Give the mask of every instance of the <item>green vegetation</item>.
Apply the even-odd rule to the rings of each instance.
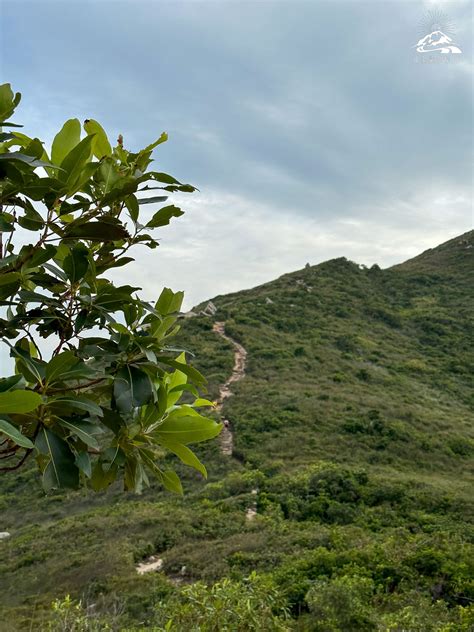
[[[22,467],[30,456],[34,456],[41,471],[45,491],[89,485],[95,492],[106,488],[118,478],[123,479],[124,489],[139,492],[149,483],[148,474],[154,475],[166,489],[182,494],[181,480],[173,469],[163,470],[160,461],[167,450],[205,476],[207,470],[187,445],[216,437],[221,425],[195,410],[213,404],[200,397],[196,387],[205,384],[201,374],[187,364],[184,352],[177,357],[168,340],[180,329],[175,325],[184,294],[165,288],[154,306],[136,296],[138,288],[127,285],[116,287],[106,276],[112,270],[133,262],[129,250],[141,244],[153,249],[160,245],[147,231],[166,225],[184,212],[174,205],[164,206],[147,219],[139,207],[168,200],[162,193],[195,191],[193,186],[181,183],[164,172],[148,171],[153,150],[168,139],[165,133],[137,154],[124,149],[122,136],[113,150],[103,128],[94,120],[85,120],[82,140],[80,120],[70,118],[54,138],[49,158],[40,140],[16,131],[19,126],[8,121],[21,99],[7,83],[0,86],[0,126],[13,131],[0,133],[0,336],[15,362],[14,374],[0,378],[0,471],[10,472]],[[142,198],[140,192],[159,189],[160,196]],[[190,403],[178,404],[185,390],[194,396]]]
[[[289,274],[258,288],[212,299],[217,308],[216,320],[225,321],[227,333],[244,345],[248,352],[247,377],[231,386],[234,394],[223,406],[234,433],[234,455],[224,458],[216,441],[197,446],[198,457],[212,464],[207,484],[192,470],[179,468],[187,493],[182,499],[153,486],[141,495],[124,495],[116,484],[96,495],[84,490],[43,495],[36,471],[32,467],[0,480],[1,529],[11,531],[11,537],[0,542],[0,568],[3,615],[9,629],[29,629],[33,616],[36,628],[56,625],[64,610],[86,620],[81,629],[150,629],[185,630],[191,621],[199,621],[202,629],[237,629],[232,619],[212,628],[223,602],[246,623],[245,602],[258,596],[265,619],[253,629],[402,632],[471,632],[474,628],[474,483],[473,302],[472,288],[474,237],[472,232],[389,270],[367,269],[341,258]],[[208,376],[211,398],[232,371],[233,347],[212,331],[212,318],[201,315],[183,319],[178,344],[195,353],[194,366]],[[135,565],[152,554],[164,560],[159,572],[137,575]],[[246,520],[246,510],[256,500],[257,516]],[[254,571],[258,574],[250,594],[244,586]],[[60,598],[53,613],[50,603]],[[70,606],[62,601],[70,593]]]

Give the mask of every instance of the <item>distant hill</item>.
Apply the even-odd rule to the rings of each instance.
[[[299,270],[253,289],[213,298],[216,314],[184,317],[178,343],[195,354],[193,362],[209,377],[209,392],[214,398],[231,373],[235,355],[232,338],[247,350],[246,376],[230,385],[233,395],[224,401],[223,413],[233,435],[233,456],[221,454],[218,441],[199,450],[211,474],[207,485],[192,473],[182,471],[188,494],[180,500],[153,488],[141,497],[121,494],[116,488],[97,496],[81,492],[44,498],[33,469],[0,479],[1,530],[12,532],[11,538],[0,542],[1,598],[8,630],[27,628],[30,614],[36,603],[36,618],[55,596],[86,593],[86,597],[110,613],[119,598],[121,626],[153,620],[153,604],[176,590],[176,585],[201,579],[211,582],[225,576],[244,577],[254,570],[270,575],[284,594],[298,630],[401,630],[381,623],[392,620],[419,630],[470,630],[456,625],[474,599],[474,283],[474,234],[473,230],[390,269],[366,268],[342,257]],[[138,576],[134,565],[152,555],[162,558],[162,572]],[[228,341],[212,330],[214,321],[224,322]],[[61,546],[72,541],[76,552],[65,560]],[[331,608],[349,613],[345,623],[338,623]],[[258,512],[249,521],[249,506]],[[199,314],[207,302],[192,310]]]

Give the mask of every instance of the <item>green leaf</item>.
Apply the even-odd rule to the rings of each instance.
[[[58,175],[58,178],[66,184],[69,190],[71,189],[78,178],[83,168],[89,160],[91,152],[91,147],[93,136],[87,136],[76,145],[66,156],[63,160],[60,166],[61,170]]]
[[[0,300],[4,300],[14,296],[20,287],[20,277],[19,273],[3,273],[0,277]]]
[[[21,152],[10,152],[8,153],[0,154],[0,161],[18,161],[22,163],[25,163],[33,167],[55,167],[52,163],[46,161],[40,160]]]
[[[51,359],[47,365],[45,371],[45,377],[46,383],[52,383],[62,376],[65,373],[81,361],[76,357],[72,351],[64,351]]]
[[[114,466],[106,469],[104,469],[103,465],[99,460],[92,470],[92,474],[90,483],[93,490],[96,491],[100,491],[107,488],[115,479],[117,475],[118,466]]]
[[[14,387],[21,381],[22,377],[21,375],[14,375],[7,378],[1,378],[0,381],[0,392],[5,392],[10,390]]]
[[[155,213],[150,221],[146,225],[146,227],[151,228],[155,228],[167,225],[169,224],[172,217],[179,217],[185,213],[179,208],[173,205],[168,206],[164,207]],[[159,198],[152,198],[149,200],[159,200]],[[142,203],[149,203],[147,202],[139,201]]]
[[[51,161],[57,165],[61,165],[65,157],[79,144],[80,140],[81,128],[80,122],[76,117],[65,122],[61,130],[55,137],[52,144],[51,155]]]
[[[108,448],[102,453],[101,458],[101,463],[105,470],[109,470],[110,468],[122,466],[126,461],[126,456],[119,446],[113,446]]]
[[[168,174],[160,172],[150,172],[146,175],[155,180],[161,182],[168,184],[181,184],[180,182],[173,177]]]
[[[167,141],[168,139],[168,134],[164,131],[157,140],[153,143],[144,148],[143,152],[147,152],[151,151],[157,146]]]
[[[115,224],[104,221],[97,221],[84,224],[70,224],[65,228],[64,239],[83,239],[91,241],[116,241],[129,238],[129,234],[123,226],[119,224]]]
[[[187,444],[199,442],[214,438],[220,433],[222,426],[213,420],[202,416],[191,408],[184,406],[171,412],[160,426],[152,433],[159,441],[175,443]]]
[[[192,393],[196,398],[199,397],[199,393],[195,386],[191,384],[183,384],[174,387],[172,392],[181,391],[179,392],[186,391]],[[191,406],[195,407],[194,402]]]
[[[102,409],[94,402],[83,396],[78,396],[71,395],[67,396],[61,396],[53,397],[48,399],[48,406],[55,411],[59,410],[58,415],[65,410],[77,410],[90,413],[91,415],[102,416]]]
[[[181,371],[187,375],[195,384],[200,385],[204,385],[206,382],[206,380],[198,370],[193,367],[176,361],[175,359],[163,356],[159,356],[158,360],[161,362]]]
[[[193,403],[193,407],[197,408],[198,407],[213,407],[216,405],[215,402],[209,401],[211,400],[201,398],[197,398]]]
[[[77,243],[72,249],[70,253],[64,259],[62,267],[71,283],[75,283],[84,277],[89,267],[89,262],[88,258],[89,250],[83,243]]]
[[[14,426],[4,419],[0,419],[0,433],[4,434],[16,444],[22,447],[30,449],[34,449],[35,445]]]
[[[81,190],[83,186],[87,184],[100,166],[100,162],[87,162],[83,168],[80,172],[78,177],[74,185],[74,190],[77,191]]]
[[[4,213],[0,213],[0,233],[5,232],[12,232],[15,230],[14,223],[14,217],[10,214]]]
[[[99,123],[92,119],[86,119],[84,122],[84,129],[88,135],[94,135],[94,140],[92,146],[93,154],[99,159],[112,154],[112,149],[105,131]]]
[[[173,406],[180,398],[183,392],[179,390],[172,392],[175,387],[180,386],[187,383],[188,376],[177,368],[171,375],[168,386],[167,404],[167,408]],[[183,352],[176,360],[181,363],[186,364],[185,352]]]
[[[183,463],[197,470],[207,479],[207,471],[203,463],[198,458],[193,451],[183,444],[164,440],[162,437],[160,443],[166,448],[180,458]]]
[[[127,491],[132,491],[137,494],[141,494],[146,477],[145,471],[142,464],[135,458],[128,458],[125,465],[124,472],[124,486]]]
[[[14,111],[19,102],[21,98],[21,94],[19,93],[14,94],[9,83],[4,84],[0,85],[0,120],[2,123],[10,117]]]
[[[167,337],[168,337],[170,330],[176,322],[177,319],[175,315],[165,316],[161,321],[158,317],[150,326],[150,335],[160,341]]]
[[[0,286],[7,285],[11,284],[17,281],[22,276],[17,272],[8,272],[0,274]]]
[[[79,483],[79,473],[76,465],[74,456],[66,442],[46,428],[42,428],[36,440],[36,446],[41,453],[50,458],[43,472],[43,484],[46,491],[61,488],[77,488]]]
[[[36,409],[42,402],[41,396],[37,393],[25,390],[14,390],[0,393],[0,413],[27,413]]]
[[[53,258],[56,253],[57,249],[54,245],[50,244],[46,244],[43,248],[35,248],[34,252],[30,259],[24,264],[29,268],[33,268],[41,265]]]
[[[73,419],[67,419],[61,418],[59,421],[61,425],[67,428],[81,439],[85,444],[94,449],[99,450],[99,445],[97,439],[93,436],[97,429],[97,426],[92,423],[85,420]]]
[[[149,204],[154,203],[160,203],[166,201],[168,198],[168,196],[152,196],[154,197],[146,198],[142,198],[138,199],[138,204],[141,205]]]
[[[32,358],[30,352],[20,347],[18,342],[15,347],[11,348],[10,353],[12,356],[16,358],[16,368],[25,378],[29,383],[42,383],[45,372],[45,363],[35,358]]]
[[[178,312],[181,308],[182,303],[184,296],[184,292],[178,292],[174,293],[171,289],[165,287],[162,291],[158,300],[156,303],[155,308],[161,315],[165,316],[174,313]]]
[[[107,196],[111,192],[115,185],[119,185],[121,181],[121,177],[116,164],[112,158],[105,158],[101,163],[96,177],[104,184],[104,192]],[[134,179],[134,188],[125,192],[128,194],[134,192],[136,189],[136,182]]]
[[[27,203],[29,204],[25,204],[25,215],[20,217],[18,221],[19,225],[28,230],[37,231],[41,230],[45,224],[43,217],[38,213],[31,203]]]
[[[118,372],[114,381],[114,386],[113,391],[115,404],[118,410],[123,413],[131,412],[133,408],[142,406],[150,401],[152,394],[152,388],[149,376],[139,369],[131,365],[127,365]]]
[[[135,261],[135,259],[131,257],[122,257],[112,262],[106,266],[110,269],[111,268],[121,267],[128,264],[129,263]]]
[[[91,461],[89,454],[85,451],[81,451],[76,454],[75,462],[78,468],[84,473],[87,478],[91,478],[92,474],[92,470]]]
[[[173,471],[169,470],[170,471],[162,471],[160,477],[163,484],[165,488],[172,492],[176,493],[183,496],[183,490],[181,482],[177,474]]]
[[[139,204],[137,198],[133,193],[125,199],[125,203],[128,210],[131,218],[135,223],[138,219],[139,215]]]
[[[15,135],[11,133],[0,132],[0,142],[3,143],[6,141],[12,140],[15,139]]]
[[[43,157],[44,151],[43,145],[41,141],[37,138],[30,140],[23,149],[25,154],[31,156],[36,159],[39,159]]]

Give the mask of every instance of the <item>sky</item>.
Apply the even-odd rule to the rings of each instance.
[[[185,291],[187,308],[214,296],[254,286],[310,264],[342,256],[363,264],[390,266],[473,228],[472,133],[472,2],[372,1],[241,1],[63,0],[0,0],[0,76],[24,95],[14,121],[24,124],[26,133],[50,142],[65,120],[73,117],[98,119],[114,141],[120,132],[128,149],[139,150],[167,130],[170,140],[156,150],[154,168],[197,186],[200,192],[173,198],[187,213],[157,233],[161,246],[156,250],[138,249],[135,263],[114,273],[117,281],[140,286],[147,301],[157,297],[163,286]],[[423,63],[415,48],[435,13],[451,27],[450,35],[463,53],[450,56],[449,63]]]

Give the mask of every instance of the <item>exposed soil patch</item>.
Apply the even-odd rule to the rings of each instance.
[[[257,489],[253,489],[251,493],[254,497],[253,501],[249,506],[246,511],[246,519],[249,521],[253,520],[257,514],[257,497],[258,491]]]
[[[158,571],[162,569],[163,565],[163,559],[156,556],[151,556],[145,560],[141,563],[139,563],[136,567],[138,574],[144,574],[150,572]]]

